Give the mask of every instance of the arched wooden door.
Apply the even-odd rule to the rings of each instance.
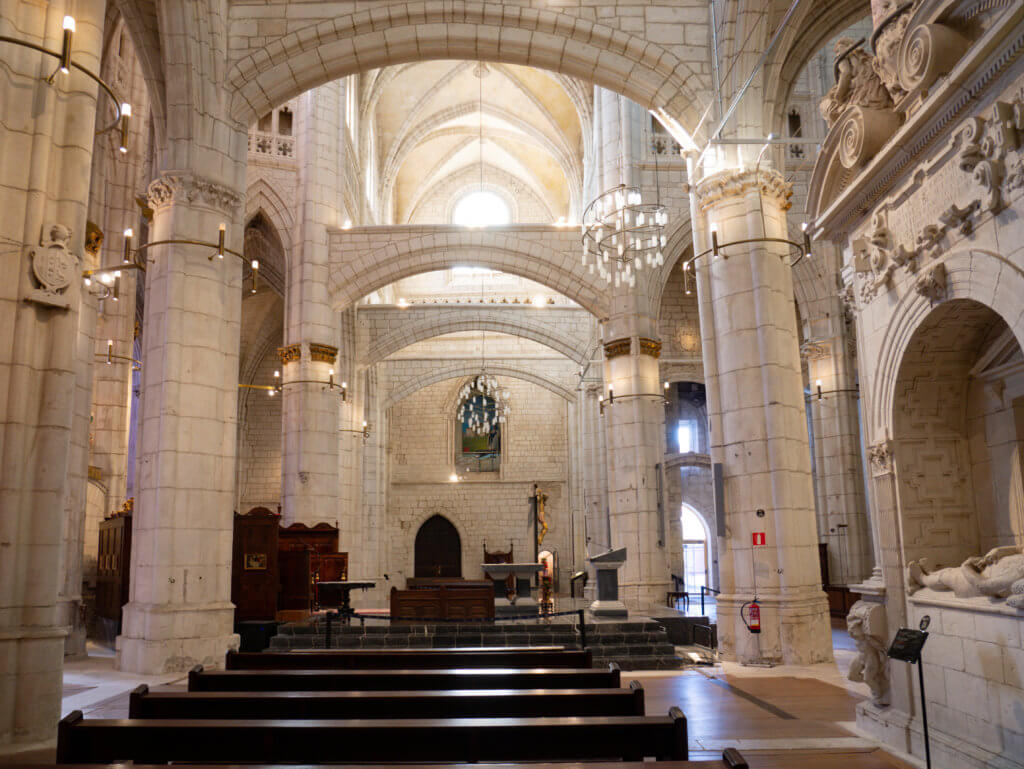
[[[461,577],[461,542],[459,534],[453,524],[441,515],[435,515],[423,523],[415,538],[415,562],[414,567],[415,577]]]

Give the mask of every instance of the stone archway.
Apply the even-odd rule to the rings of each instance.
[[[1019,444],[1024,440],[1024,379],[1016,373],[1024,364],[1024,354],[1007,322],[989,306],[971,299],[955,299],[933,308],[913,332],[900,361],[892,405],[893,450],[904,563],[927,558],[930,566],[955,566],[998,545],[1012,544],[1024,534],[1024,492]]]
[[[231,117],[246,125],[273,107],[320,84],[355,73],[398,64],[436,59],[472,59],[530,66],[557,72],[605,87],[691,127],[698,124],[695,71],[667,48],[623,31],[566,13],[470,0],[453,0],[443,3],[396,3],[376,9],[311,21],[309,25],[274,39],[252,38],[245,29],[248,18],[234,17],[228,22],[229,49],[237,56],[227,75]],[[281,21],[287,20],[286,7],[281,3]],[[273,22],[268,13],[264,21]]]

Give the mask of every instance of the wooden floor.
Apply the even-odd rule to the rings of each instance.
[[[753,769],[913,769],[910,765],[884,752],[845,727],[856,720],[854,707],[862,698],[844,689],[813,678],[786,676],[747,676],[702,670],[690,670],[671,676],[658,676],[629,673],[626,677],[638,677],[644,684],[648,714],[659,714],[676,704],[687,714],[691,759],[717,758],[725,746],[736,746],[749,761]]]

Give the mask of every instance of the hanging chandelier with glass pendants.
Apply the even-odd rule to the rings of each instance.
[[[635,286],[636,273],[662,266],[664,262],[663,250],[666,243],[664,230],[668,223],[667,207],[658,202],[644,204],[639,187],[622,184],[593,199],[584,212],[582,226],[582,264],[593,274],[597,274],[609,284]]]
[[[504,424],[510,411],[508,390],[502,389],[494,377],[483,371],[471,381],[465,384],[459,393],[461,402],[459,413],[460,419],[469,434],[477,436],[487,435],[497,425]]]

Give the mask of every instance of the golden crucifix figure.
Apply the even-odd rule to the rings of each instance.
[[[542,493],[538,488],[535,492],[538,525],[537,538],[538,549],[542,544],[545,536],[549,528],[546,522],[545,509],[545,503],[548,498],[546,494]]]

